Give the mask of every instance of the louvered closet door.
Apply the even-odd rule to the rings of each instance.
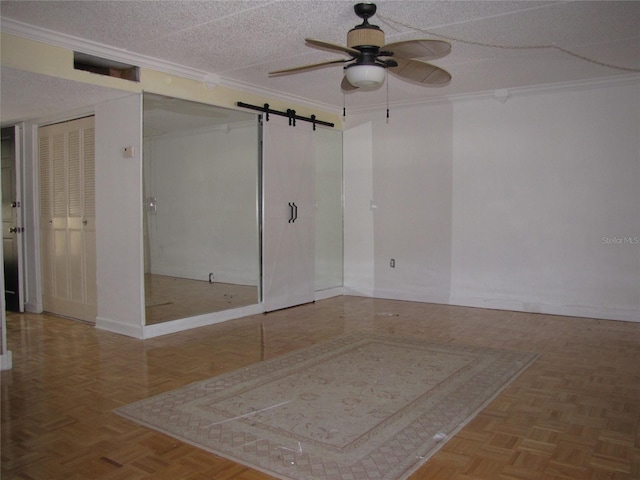
[[[39,128],[40,217],[43,294],[43,305],[46,311],[95,323],[97,301],[96,285],[95,190],[95,140],[94,117],[80,119]]]

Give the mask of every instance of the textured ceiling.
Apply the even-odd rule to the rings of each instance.
[[[254,1],[4,1],[0,2],[0,16],[8,19],[218,75],[225,81],[288,94],[335,108],[385,104],[387,91],[384,87],[375,91],[359,91],[343,95],[339,87],[342,76],[341,65],[293,75],[269,77],[269,71],[339,58],[343,56],[305,46],[304,37],[345,44],[347,31],[361,21],[353,12],[354,1],[302,0]],[[370,21],[385,30],[387,42],[420,38],[450,39],[452,54],[432,62],[452,73],[453,81],[445,87],[416,86],[391,77],[389,83],[389,99],[392,104],[460,94],[574,81],[637,73],[640,69],[640,1],[428,1],[378,0],[378,14]],[[3,96],[21,86],[6,83],[3,75]]]

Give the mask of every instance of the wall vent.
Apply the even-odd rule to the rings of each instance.
[[[101,75],[124,79],[130,81],[139,82],[139,67],[132,65],[103,58],[79,52],[74,52],[74,69],[85,71]]]

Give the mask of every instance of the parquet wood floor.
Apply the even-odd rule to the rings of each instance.
[[[349,297],[339,297],[306,305],[143,341],[100,331],[87,324],[48,315],[8,314],[8,344],[13,354],[14,370],[2,372],[2,479],[127,480],[146,479],[233,480],[266,480],[269,476],[139,426],[112,413],[115,407],[325,340],[346,332],[361,331],[419,337],[442,343],[450,342],[538,352],[541,357],[412,476],[411,480],[530,479],[640,480],[640,324]]]

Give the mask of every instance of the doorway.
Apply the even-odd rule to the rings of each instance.
[[[7,311],[24,312],[24,303],[22,283],[23,272],[22,265],[22,237],[23,231],[21,213],[21,201],[19,175],[20,171],[20,129],[16,126],[1,128],[1,172],[3,245],[4,267],[5,303]]]

